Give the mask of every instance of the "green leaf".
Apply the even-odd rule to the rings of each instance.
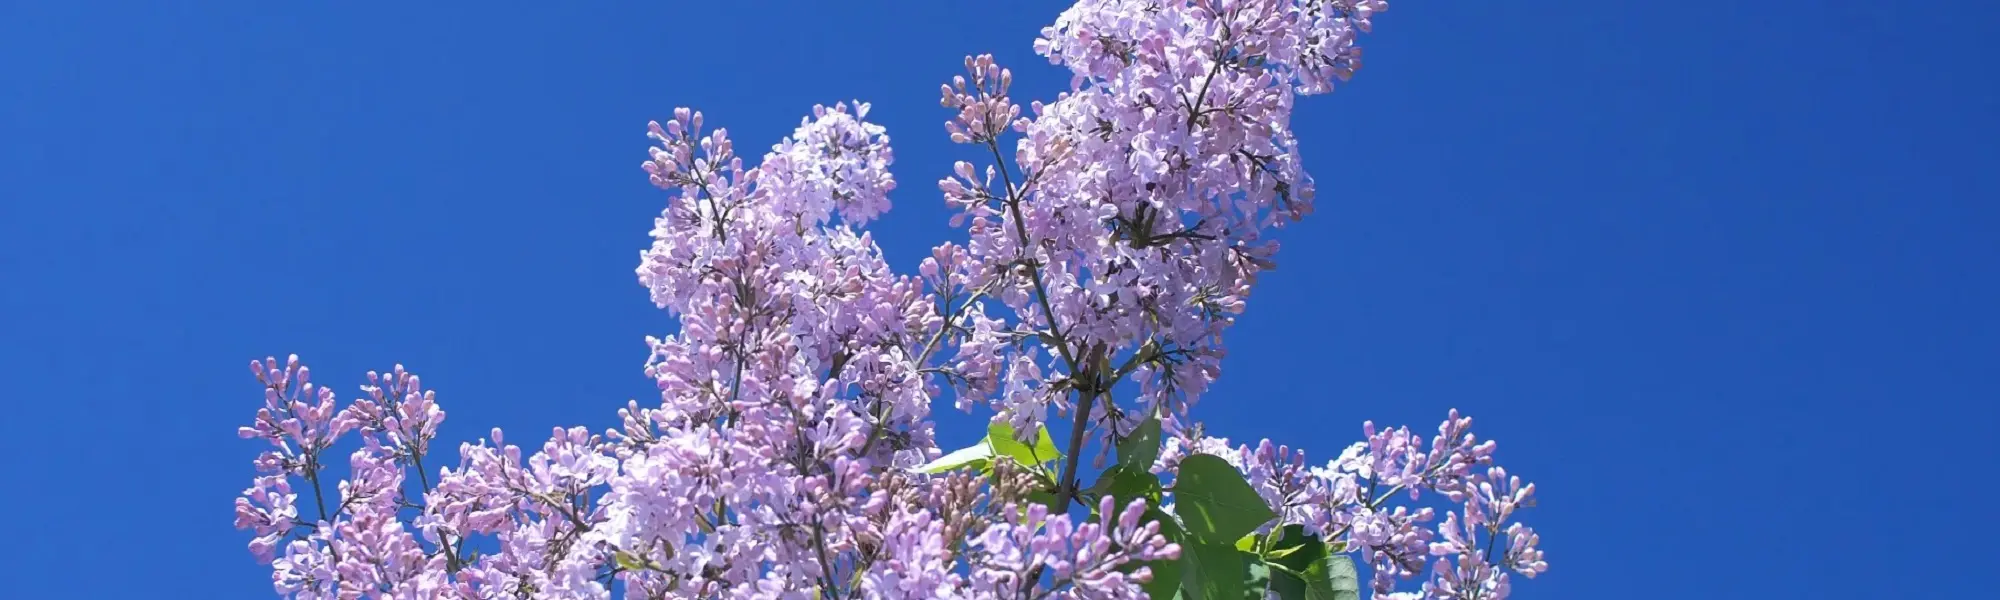
[[[917,468],[918,472],[930,474],[935,474],[970,467],[982,470],[993,456],[992,446],[983,440],[974,445],[954,451]]]
[[[1227,544],[1192,542],[1182,546],[1183,590],[1186,597],[1204,599],[1231,599],[1244,597],[1246,581],[1250,575],[1246,555]]]
[[[1274,566],[1271,573],[1270,586],[1270,591],[1276,593],[1281,600],[1304,600],[1307,596],[1307,587],[1301,579],[1281,566]]]
[[[1148,596],[1154,600],[1170,600],[1176,597],[1182,586],[1184,575],[1184,560],[1154,560],[1143,564],[1151,570],[1152,580],[1143,586]],[[1175,518],[1156,507],[1149,506],[1141,519],[1141,526],[1150,521],[1158,521],[1160,525],[1159,531],[1168,542],[1179,544],[1185,538],[1184,533]],[[1127,563],[1130,568],[1136,568],[1137,564]],[[1184,557],[1188,550],[1183,549]]]
[[[1272,587],[1284,600],[1360,600],[1357,568],[1349,555],[1336,553],[1318,537],[1306,535],[1302,526],[1290,525],[1284,529],[1283,536],[1266,555],[1273,567]]]
[[[1263,554],[1267,560],[1272,560],[1296,571],[1304,571],[1311,561],[1329,553],[1329,548],[1317,537],[1308,535],[1302,525],[1292,524],[1281,528],[1277,541]]]
[[[1243,586],[1243,597],[1247,600],[1265,600],[1271,577],[1270,568],[1256,555],[1244,552],[1241,556],[1247,571]]]
[[[1136,498],[1143,498],[1156,503],[1159,499],[1161,487],[1157,476],[1142,469],[1134,469],[1124,465],[1116,465],[1103,472],[1089,491],[1101,496],[1108,495],[1116,499],[1116,504],[1121,507]]]
[[[1148,418],[1118,444],[1118,465],[1149,471],[1156,461],[1161,445],[1161,426],[1156,418]]]
[[[1219,457],[1206,454],[1195,454],[1187,457],[1181,462],[1173,490],[1178,502],[1177,513],[1182,517],[1189,536],[1199,541],[1228,545],[1276,517],[1274,513],[1235,468]]]
[[[989,424],[989,431],[986,441],[990,446],[993,455],[1011,457],[1021,464],[1031,467],[1059,459],[1061,454],[1045,427],[1038,427],[1038,438],[1032,447],[1016,439],[1014,430],[1008,422],[995,420]]]
[[[1313,568],[1304,573],[1308,585],[1307,598],[1313,600],[1361,600],[1358,570],[1348,554],[1332,554],[1316,562]]]
[[[646,561],[634,555],[624,551],[616,551],[614,555],[615,564],[621,569],[629,571],[642,571],[647,569]]]
[[[1007,422],[997,421],[989,424],[987,436],[971,446],[962,448],[916,468],[917,472],[933,474],[968,468],[986,471],[992,461],[1000,457],[1008,457],[1023,465],[1038,468],[1044,463],[1059,459],[1061,455],[1045,428],[1041,428],[1036,445],[1030,446],[1015,439],[1012,427]]]
[[[1036,490],[1026,493],[1026,500],[1049,507],[1049,515],[1053,516],[1066,513],[1065,508],[1056,494],[1047,490]]]
[[[1291,547],[1276,547],[1265,553],[1265,559],[1276,561],[1281,560],[1302,549],[1298,545]]]

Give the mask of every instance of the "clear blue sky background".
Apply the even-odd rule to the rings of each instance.
[[[1320,213],[1284,235],[1283,268],[1262,284],[1235,335],[1223,380],[1198,413],[1217,431],[1336,452],[1366,419],[1431,428],[1450,406],[1470,411],[1513,470],[1540,483],[1541,506],[1531,512],[1554,568],[1521,591],[1528,598],[1866,598],[1976,595],[2000,527],[1992,513],[2000,206],[2000,105],[1992,82],[1996,13],[1990,4],[1767,0],[1701,6],[1668,2],[1397,2],[1368,44],[1368,66],[1351,88],[1304,103],[1295,123],[1323,192]],[[231,525],[231,497],[247,484],[256,447],[233,434],[260,403],[246,360],[296,351],[349,398],[364,371],[404,362],[438,388],[450,414],[445,449],[499,425],[530,441],[554,425],[610,426],[627,398],[651,399],[641,336],[670,331],[631,273],[664,196],[644,183],[644,122],[697,106],[757,155],[816,103],[867,98],[896,141],[902,190],[876,234],[903,270],[951,231],[933,183],[963,151],[946,143],[935,91],[968,53],[994,52],[1015,68],[1022,96],[1051,97],[1067,78],[1030,54],[1031,37],[1061,9],[1049,0],[978,9],[952,2],[854,2],[829,11],[804,2],[485,3],[213,2],[0,2],[0,394],[0,535],[11,597],[263,597],[269,581]],[[970,436],[970,420],[951,416],[946,436]]]

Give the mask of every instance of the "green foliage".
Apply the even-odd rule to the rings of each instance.
[[[1149,471],[1157,459],[1161,445],[1161,427],[1157,418],[1148,418],[1118,444],[1118,466],[1145,471]]]
[[[1047,464],[1058,460],[1063,456],[1045,427],[1039,428],[1036,441],[1032,446],[1016,439],[1014,430],[1008,423],[996,421],[989,424],[988,434],[978,442],[970,446],[956,450],[917,468],[917,472],[933,474],[963,469],[974,469],[983,474],[990,472],[992,461],[1003,457],[1011,459],[1039,474],[1045,474]]]
[[[1031,446],[1018,440],[1011,425],[1003,421],[996,420],[990,423],[986,440],[995,455],[1010,457],[1021,465],[1038,468],[1046,463],[1058,460],[1063,456],[1045,427],[1038,427],[1035,443]]]
[[[1102,472],[1087,493],[1114,498],[1113,512],[1123,511],[1132,499],[1147,500],[1141,522],[1159,522],[1161,535],[1182,547],[1181,559],[1128,564],[1122,569],[1129,573],[1143,566],[1152,572],[1152,580],[1143,587],[1152,600],[1236,599],[1261,600],[1269,591],[1286,600],[1359,600],[1359,578],[1352,559],[1293,524],[1260,535],[1256,530],[1278,517],[1235,468],[1219,456],[1192,454],[1181,461],[1172,488],[1178,515],[1170,515],[1160,508],[1164,492],[1159,477],[1149,471],[1159,455],[1160,425],[1149,418],[1118,444],[1118,463]],[[982,440],[917,468],[922,473],[939,473],[970,468],[988,474],[996,460],[1011,460],[1052,481],[1050,466],[1063,458],[1046,428],[1039,428],[1033,444],[1020,442],[1007,422],[993,422]],[[1064,512],[1053,489],[1030,491],[1027,500],[1049,506],[1052,515]],[[630,569],[641,567],[634,557],[619,556],[620,567]]]
[[[920,473],[934,474],[966,468],[973,468],[983,473],[989,470],[990,462],[993,457],[991,445],[982,440],[980,442],[968,447],[956,450],[917,468]]]
[[[646,561],[637,556],[627,552],[619,551],[614,554],[614,561],[618,568],[628,571],[638,571],[645,570],[648,566]]]
[[[1123,465],[1116,465],[1104,471],[1094,485],[1086,491],[1101,496],[1108,495],[1117,500],[1116,504],[1120,507],[1136,498],[1143,498],[1157,504],[1161,496],[1161,486],[1157,476],[1142,469],[1136,469]]]
[[[1271,589],[1285,600],[1360,600],[1359,581],[1356,567],[1349,556],[1337,552],[1317,536],[1307,536],[1300,525],[1291,525],[1284,528],[1282,535],[1263,555],[1272,570]]]
[[[1253,579],[1250,567],[1256,556],[1238,550],[1229,544],[1191,541],[1182,545],[1183,591],[1186,598],[1214,599],[1244,598],[1249,591],[1248,583]]]
[[[1271,576],[1270,567],[1257,555],[1243,552],[1240,556],[1246,566],[1246,570],[1243,588],[1243,597],[1247,600],[1264,600],[1268,589]]]
[[[1248,484],[1236,469],[1220,457],[1204,454],[1193,454],[1182,460],[1173,488],[1179,514],[1190,537],[1195,540],[1227,546],[1271,520],[1277,516]]]
[[[1051,516],[1065,513],[1065,507],[1061,504],[1061,500],[1054,492],[1047,489],[1038,489],[1027,492],[1025,499],[1030,502],[1043,505],[1048,508]]]
[[[1309,569],[1303,572],[1288,571],[1273,562],[1272,591],[1277,592],[1283,600],[1360,600],[1358,573],[1352,558],[1345,554],[1329,554],[1313,562]]]
[[[1187,562],[1184,549],[1183,560],[1158,560],[1145,563],[1152,573],[1152,579],[1144,588],[1150,598],[1160,600],[1169,600],[1176,597],[1182,586]],[[1171,543],[1181,544],[1185,539],[1185,533],[1174,517],[1155,507],[1149,506],[1141,520],[1142,527],[1145,522],[1156,521],[1160,523],[1160,533]]]

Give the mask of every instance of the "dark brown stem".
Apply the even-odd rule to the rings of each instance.
[[[1061,478],[1058,483],[1059,489],[1058,499],[1065,512],[1077,496],[1079,486],[1076,480],[1076,473],[1091,410],[1098,395],[1097,390],[1079,390],[1079,401],[1073,424]]]
[[[1024,216],[1020,208],[1022,191],[1014,187],[1009,169],[996,141],[988,140],[987,144],[995,159],[1008,190],[1007,204],[1019,239],[1021,260],[1029,269],[1037,301],[1042,309],[1057,350],[1067,367],[1072,381],[1083,381],[1088,379],[1074,355],[1064,332],[1059,326],[1041,275],[1039,262],[1032,255],[1033,241],[1027,233]],[[1079,399],[1068,446],[1065,450],[1065,463],[1061,478],[1057,483],[1059,503],[1065,511],[1078,492],[1075,480],[1078,458],[1084,444],[1090,411],[1096,399],[1096,390],[1079,388]]]

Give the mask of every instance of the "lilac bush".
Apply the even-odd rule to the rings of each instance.
[[[1507,598],[1515,574],[1532,578],[1546,569],[1533,531],[1513,519],[1535,490],[1493,463],[1494,442],[1478,440],[1454,410],[1432,436],[1364,424],[1362,439],[1320,464],[1293,448],[1207,436],[1189,412],[1220,373],[1224,335],[1279,247],[1269,234],[1311,212],[1315,191],[1287,122],[1296,99],[1330,91],[1361,66],[1356,38],[1386,6],[1381,0],[1081,0],[1043,30],[1035,51],[1074,74],[1069,91],[1024,106],[1010,95],[1011,72],[980,55],[940,90],[951,141],[984,149],[986,164],[959,163],[938,185],[967,238],[935,247],[915,276],[893,273],[864,225],[890,208],[892,150],[865,102],[818,107],[754,166],[746,165],[727,133],[686,108],[649,128],[655,144],[642,168],[669,197],[636,273],[654,302],[680,321],[676,334],[653,339],[645,371],[661,390],[659,403],[627,403],[609,430],[560,429],[527,452],[496,430],[446,463],[429,452],[445,412],[412,372],[368,373],[363,397],[343,406],[296,358],[251,361],[266,403],[241,435],[270,442],[235,513],[280,594],[302,598],[1360,598]],[[956,410],[991,412],[987,436],[948,453],[934,436],[933,401],[950,397]],[[329,481],[336,442],[353,437],[346,479]],[[1094,483],[1081,481],[1080,458],[1095,448]]]

